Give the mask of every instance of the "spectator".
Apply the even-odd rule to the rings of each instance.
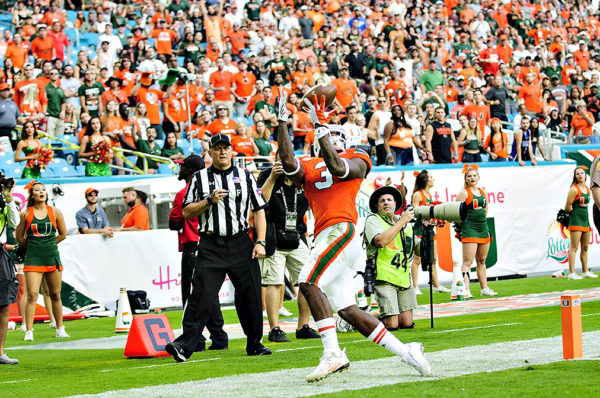
[[[501,121],[508,122],[507,111],[506,112],[507,107],[506,102],[509,97],[509,94],[507,90],[503,85],[503,81],[501,76],[495,76],[492,81],[492,87],[485,93],[485,97],[489,104],[490,118],[496,118]]]
[[[19,244],[27,248],[26,256],[24,262],[24,268],[27,293],[25,341],[33,341],[33,324],[36,305],[41,284],[43,278],[47,285],[52,305],[52,310],[56,323],[56,338],[69,338],[63,325],[61,293],[62,272],[63,268],[57,245],[66,238],[66,228],[62,212],[58,209],[47,204],[48,198],[45,186],[39,182],[34,182],[29,189],[29,197],[26,211],[21,214],[20,222],[16,230],[16,237]],[[39,231],[46,231],[42,235]]]
[[[186,159],[182,149],[177,144],[177,135],[173,132],[168,132],[166,136],[162,150],[160,156],[169,158],[173,160],[181,160]]]
[[[483,135],[480,129],[478,121],[476,117],[472,116],[468,118],[468,123],[465,129],[461,130],[461,133],[457,140],[458,147],[464,147],[464,152],[462,158],[462,163],[472,163],[474,162],[478,163],[482,161],[480,153],[480,147],[482,144]]]
[[[349,69],[346,67],[342,67],[340,71],[340,77],[333,80],[331,84],[337,87],[336,101],[343,110],[352,103],[359,106],[360,102],[358,95],[358,90],[355,82],[350,79],[349,73]]]
[[[524,166],[526,161],[530,160],[533,166],[537,164],[533,151],[532,146],[530,126],[530,118],[524,115],[521,120],[521,124],[519,129],[515,131],[511,153],[511,160],[518,161],[520,166]]]
[[[229,116],[233,114],[233,98],[231,92],[233,80],[233,75],[231,72],[224,70],[225,64],[222,58],[218,58],[215,63],[217,70],[211,74],[209,79],[210,89],[215,92],[215,103],[218,105],[222,104],[227,107]]]
[[[520,103],[524,103],[527,109],[527,113],[531,116],[535,116],[542,113],[542,92],[540,87],[535,80],[536,76],[534,72],[526,73],[526,81],[524,85],[519,89],[518,98],[520,99]]]
[[[66,63],[70,64],[70,44],[68,39],[66,35],[62,30],[62,23],[58,20],[54,20],[52,23],[52,30],[46,35],[52,40],[55,52],[55,57],[52,59],[57,58],[64,62],[66,59]]]
[[[413,131],[409,124],[405,121],[404,113],[400,105],[394,105],[392,108],[392,115],[391,119],[384,128],[384,132],[383,136],[386,153],[386,164],[405,165],[409,165],[413,163],[413,145],[418,145],[415,142],[416,139],[413,135]]]
[[[348,72],[349,76],[353,79],[357,81],[357,84],[361,84],[364,80],[367,73],[367,65],[365,55],[359,50],[358,41],[352,41],[350,54],[346,55],[344,59],[344,63],[349,66],[345,67],[343,65],[340,69],[340,73],[345,68]],[[328,70],[328,74],[335,75],[332,71]],[[344,78],[347,79],[348,75]]]
[[[98,117],[102,115],[104,111],[102,102],[101,101],[101,96],[105,90],[103,85],[96,80],[96,72],[92,69],[87,69],[84,74],[84,79],[83,84],[79,87],[78,92],[81,104],[82,111],[87,113],[92,117]]]
[[[62,88],[66,98],[66,103],[72,105],[75,117],[78,120],[81,113],[81,104],[78,92],[81,82],[79,79],[74,77],[74,68],[69,65],[65,65],[63,72],[63,76],[60,81],[60,87]]]
[[[127,187],[122,190],[124,203],[130,208],[121,220],[121,228],[116,231],[138,231],[149,230],[149,215],[147,207],[145,206],[147,198],[147,194],[143,191],[137,190],[132,187]]]
[[[56,57],[56,52],[53,40],[47,36],[47,26],[44,24],[39,24],[37,27],[37,37],[31,41],[31,53],[33,57],[36,62],[40,59],[50,61]]]
[[[445,111],[441,106],[435,110],[435,119],[426,126],[426,142],[425,142],[427,157],[428,161],[433,162],[438,164],[443,163],[450,163],[454,161],[458,161],[458,146],[450,125],[446,120],[446,115]]]
[[[491,129],[490,134],[485,138],[484,149],[489,154],[489,160],[498,162],[500,161],[508,161],[508,139],[506,135],[502,130],[501,120],[493,117],[490,124]]]
[[[82,234],[102,234],[107,238],[112,238],[114,234],[112,229],[109,226],[107,217],[102,207],[98,206],[99,191],[94,188],[87,188],[85,192],[86,205],[76,213],[76,220],[79,232]]]
[[[10,99],[10,88],[8,84],[2,83],[0,86],[0,107],[3,111],[0,115],[0,136],[4,137],[8,137],[14,150],[18,144],[12,139],[12,132],[17,124],[22,124],[25,122],[25,118],[21,114],[17,105],[14,101]]]
[[[33,78],[34,70],[34,66],[28,62],[24,67],[23,72],[23,79],[15,83],[14,90],[14,101],[18,106],[20,111],[27,114],[24,116],[39,120],[43,115],[39,115],[46,112],[47,102],[45,91],[45,86],[42,86],[38,80]]]
[[[532,118],[530,122],[531,139],[532,151],[535,156],[536,152],[538,149],[544,160],[548,160],[544,152],[542,143],[541,142],[541,138],[544,134],[543,129],[540,125],[538,118]]]
[[[574,137],[574,143],[579,144],[589,144],[596,140],[593,136],[592,127],[594,123],[594,118],[591,112],[587,111],[587,106],[585,101],[581,100],[575,103],[577,112],[572,115],[570,133],[567,142],[571,143]]]
[[[427,70],[422,76],[420,80],[421,89],[422,93],[433,91],[438,84],[444,86],[444,78],[441,72],[437,71],[437,63],[434,59],[429,62],[429,67]]]
[[[485,104],[483,95],[480,89],[473,90],[474,99],[473,97],[473,103],[466,106],[463,111],[462,114],[469,118],[474,118],[478,121],[479,130],[481,134],[480,139],[485,132],[485,128],[489,125],[490,118],[490,110],[489,106]]]
[[[255,111],[261,114],[263,120],[270,131],[274,131],[272,129],[278,125],[277,114],[276,110],[273,104],[273,92],[271,87],[266,86],[263,90],[263,100],[256,102],[255,107]]]
[[[55,68],[50,70],[50,82],[45,87],[46,96],[48,100],[48,108],[47,106],[48,118],[47,133],[52,136],[64,135],[64,122],[63,122],[66,103],[66,97],[64,92],[60,85],[60,78],[59,71]]]
[[[140,138],[139,133],[134,133],[134,140],[137,148],[140,152],[156,156],[161,156],[162,150],[159,145],[155,142],[156,136],[156,131],[153,126],[149,126],[146,130],[147,139]],[[136,162],[137,167],[145,171],[145,173],[156,174],[158,169],[158,163],[153,157],[138,157],[137,164]]]
[[[388,108],[387,104],[388,102],[386,97],[381,97],[376,100],[380,107],[373,114],[368,125],[368,129],[374,132],[376,138],[374,141],[377,159],[377,165],[384,165],[387,155],[384,143],[384,131],[385,127],[391,119],[392,115]]]
[[[239,118],[244,116],[248,108],[250,99],[251,99],[254,92],[254,88],[256,81],[256,76],[247,70],[247,62],[241,59],[238,63],[239,71],[233,75],[232,87],[231,91],[235,99],[235,116]]]
[[[161,100],[169,97],[173,90],[173,86],[169,87],[166,92],[151,87],[153,84],[152,72],[142,72],[138,82],[131,91],[131,96],[135,97],[137,102],[143,102],[146,106],[148,117],[150,121],[150,125],[156,133],[158,139],[164,139],[164,133],[162,127],[160,115],[159,111]]]

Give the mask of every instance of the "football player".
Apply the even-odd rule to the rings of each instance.
[[[278,109],[278,137],[279,151],[285,174],[295,182],[302,185],[315,219],[315,241],[308,260],[299,274],[300,289],[306,298],[322,338],[324,352],[316,369],[306,377],[307,382],[319,381],[333,373],[345,370],[349,367],[349,360],[338,344],[331,302],[340,316],[368,339],[397,355],[420,372],[424,376],[431,376],[431,366],[424,356],[422,345],[418,343],[404,344],[391,334],[378,319],[360,310],[356,304],[353,287],[354,264],[361,250],[360,240],[354,238],[357,213],[355,202],[361,183],[371,169],[371,161],[368,155],[360,150],[346,147],[347,142],[344,130],[339,126],[326,124],[325,96],[321,96],[320,101],[313,95],[313,104],[306,98],[304,104],[315,127],[315,157],[295,158],[287,127],[288,111],[286,106],[287,94],[280,90]]]

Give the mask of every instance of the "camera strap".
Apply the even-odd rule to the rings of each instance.
[[[280,187],[279,191],[282,195],[283,202],[285,211],[285,231],[297,231],[297,197],[300,193],[298,188],[294,188],[293,207],[293,211],[290,211],[287,202],[284,187]]]

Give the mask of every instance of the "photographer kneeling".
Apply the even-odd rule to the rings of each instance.
[[[380,318],[388,330],[413,328],[413,310],[417,305],[415,290],[411,284],[410,267],[410,261],[414,253],[414,244],[412,227],[408,224],[414,217],[414,211],[411,207],[403,212],[400,217],[393,215],[403,206],[404,200],[402,193],[392,186],[384,186],[374,191],[369,200],[369,206],[372,213],[366,220],[364,238],[367,244],[367,267],[374,268],[375,290],[380,311]]]

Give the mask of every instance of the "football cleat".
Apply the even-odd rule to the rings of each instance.
[[[306,377],[306,381],[310,383],[322,380],[334,373],[344,371],[348,369],[350,365],[350,363],[345,353],[345,349],[337,353],[330,352],[326,353],[321,357],[320,362],[316,369]]]

